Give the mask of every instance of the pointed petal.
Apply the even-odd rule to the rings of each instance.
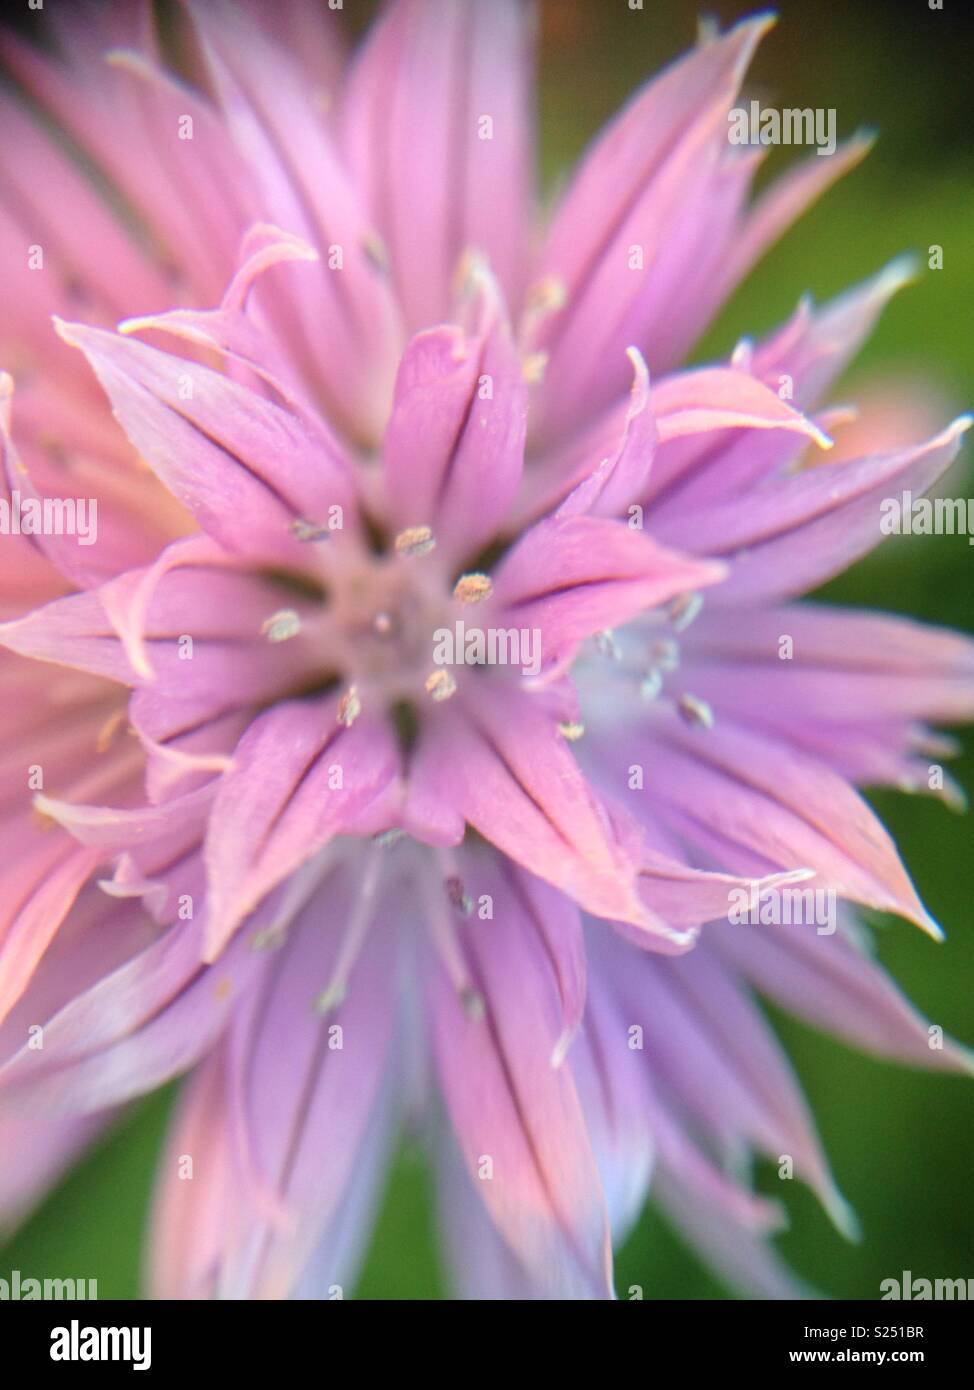
[[[580,482],[558,507],[558,516],[590,514],[605,516],[624,514],[631,504],[644,496],[659,437],[659,431],[653,407],[650,403],[649,376],[645,363],[637,348],[629,348],[628,353],[634,369],[634,378],[618,445],[584,480]],[[559,480],[560,492],[570,481],[562,476]]]
[[[742,229],[731,243],[728,256],[721,276],[718,302],[728,295],[754,264],[796,219],[800,216],[839,178],[856,166],[869,151],[873,142],[871,136],[860,134],[841,145],[830,155],[823,155],[820,150],[797,165],[776,182],[755,203]]]
[[[755,347],[745,344],[746,370],[776,394],[785,390],[798,410],[814,409],[868,336],[886,303],[915,274],[912,257],[899,257],[872,278],[815,310],[806,296],[786,324]],[[650,485],[654,519],[665,525],[670,515],[712,505],[715,500],[741,494],[792,465],[806,445],[799,436],[775,431],[761,435],[748,432],[717,439],[705,434],[687,438],[681,436],[661,447]]]
[[[769,26],[769,17],[760,15],[740,23],[715,42],[698,49],[672,65],[634,97],[598,139],[582,163],[557,212],[539,262],[539,276],[555,280],[564,288],[565,308],[548,318],[530,346],[550,352],[543,390],[545,433],[563,435],[625,390],[625,349],[633,343],[643,351],[653,372],[670,363],[655,356],[653,296],[659,289],[655,274],[662,247],[686,237],[680,218],[713,185],[719,161],[727,149],[727,112],[756,45]],[[639,247],[642,259],[638,270],[632,264],[633,247]]]
[[[807,468],[795,475],[775,478],[739,497],[669,517],[658,528],[660,539],[695,552],[726,558],[731,571],[712,599],[720,605],[785,597],[813,588],[846,567],[883,540],[881,502],[894,489],[920,495],[948,468],[972,419],[965,415],[925,444],[847,462]]]
[[[461,256],[468,248],[486,256],[512,306],[520,299],[533,215],[533,114],[530,108],[531,38],[527,7],[510,0],[484,5],[474,0],[398,0],[372,30],[352,70],[344,96],[341,115],[348,161],[388,251],[393,276],[411,328],[422,328],[450,316],[454,275]]]
[[[879,910],[899,913],[938,937],[940,932],[923,907],[887,832],[863,799],[841,777],[819,761],[777,739],[749,731],[724,718],[699,739],[672,718],[651,754],[664,815],[670,805],[694,822],[760,854],[767,863],[813,868],[822,885]]]
[[[83,1114],[102,1110],[146,1093],[191,1067],[215,1041],[265,963],[246,941],[235,943],[215,966],[201,963],[202,933],[200,922],[182,922],[169,929],[149,947],[77,995],[44,1025],[44,1048],[35,1052],[25,1047],[0,1069],[0,1076],[22,1104],[52,1114]]]
[[[289,535],[289,528],[297,519],[327,517],[329,506],[351,507],[354,495],[346,463],[328,438],[294,415],[217,372],[119,335],[59,321],[55,324],[62,338],[85,353],[131,442],[169,490],[190,509],[207,532],[232,551],[263,552],[273,561],[288,557],[300,567],[300,543]]]
[[[454,562],[474,553],[498,530],[513,500],[521,478],[527,407],[526,385],[492,279],[481,269],[475,273],[470,306],[470,330],[447,325],[419,333],[406,348],[396,379],[393,408],[384,443],[385,486],[395,530],[418,524],[431,526],[438,544]]]
[[[229,1061],[230,1122],[243,1157],[240,1185],[250,1188],[250,1201],[237,1205],[223,1253],[219,1287],[221,1297],[271,1298],[292,1295],[314,1261],[315,1297],[322,1298],[348,1277],[347,1252],[328,1239],[331,1228],[341,1224],[359,1166],[369,1166],[366,1144],[385,1152],[382,1133],[374,1127],[394,1106],[394,1061],[391,1049],[397,1023],[395,944],[382,922],[371,930],[350,980],[345,1000],[327,1017],[316,1011],[315,997],[332,974],[342,936],[341,927],[354,906],[359,881],[353,873],[343,882],[330,882],[290,929],[275,969],[234,1024]],[[379,914],[395,910],[387,901]]]
[[[867,957],[842,930],[826,937],[800,930],[789,931],[757,925],[744,928],[716,923],[708,941],[717,952],[736,966],[757,988],[782,1006],[820,1028],[873,1055],[911,1065],[937,1069],[970,1071],[974,1065],[971,1052],[948,1042],[940,1047],[925,1018],[917,1011],[878,962]]]
[[[261,304],[290,342],[300,345],[306,379],[328,401],[328,413],[351,437],[372,439],[380,432],[399,343],[398,314],[389,278],[371,254],[371,228],[338,155],[325,120],[301,74],[298,59],[224,0],[190,5],[227,125],[254,183],[256,203],[265,218],[312,243],[323,259],[300,279],[286,271],[274,271],[273,295],[258,289]]]
[[[689,560],[676,553],[661,549],[643,532],[609,518],[568,515],[550,518],[534,525],[503,558],[495,574],[490,620],[499,627],[533,630],[539,634],[541,671],[564,668],[584,639],[627,620],[684,592],[718,583],[723,573],[719,566]]]
[[[499,1230],[532,1277],[555,1297],[611,1297],[608,1231],[599,1178],[569,1067],[552,1067],[550,1060],[561,1030],[557,987],[542,943],[509,896],[503,877],[483,857],[464,869],[464,878],[492,894],[496,910],[492,921],[470,920],[463,932],[471,976],[484,999],[485,1017],[473,1017],[464,1009],[453,984],[439,968],[431,970],[428,988],[436,1060],[449,1114],[468,1170]]]
[[[328,703],[291,701],[274,706],[255,719],[235,751],[233,769],[222,779],[214,803],[204,848],[210,883],[206,957],[214,960],[244,917],[266,893],[342,830],[393,782],[398,772],[398,750],[386,719],[362,714],[351,728],[338,723]]]

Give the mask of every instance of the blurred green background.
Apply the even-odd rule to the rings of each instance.
[[[930,10],[926,0],[897,4],[786,0],[753,68],[748,92],[769,104],[836,108],[840,137],[868,124],[881,136],[867,162],[830,192],[766,259],[720,317],[696,356],[725,356],[740,335],[760,335],[785,318],[805,289],[824,299],[871,273],[901,250],[944,246],[944,269],[927,272],[897,298],[835,399],[852,399],[886,372],[916,382],[943,420],[974,406],[974,92],[971,82],[971,40],[960,0],[945,0],[944,12]],[[931,1277],[974,1277],[970,1184],[974,1146],[970,1082],[880,1065],[775,1014],[811,1102],[840,1185],[862,1220],[864,1242],[853,1247],[837,1236],[810,1196],[795,1185],[790,1196],[791,1229],[779,1240],[783,1254],[812,1283],[833,1297],[876,1298],[881,1280],[907,1269]],[[586,142],[635,85],[694,39],[697,7],[682,0],[646,0],[641,12],[622,0],[548,0],[542,10],[541,167],[548,189],[562,181]],[[167,1092],[142,1105],[65,1181],[0,1254],[0,1269],[97,1277],[101,1297],[133,1297],[139,1289],[140,1249],[152,1176],[172,1097]],[[972,1043],[974,857],[970,821],[929,800],[882,795],[873,800],[897,839],[925,902],[949,936],[939,948],[908,924],[876,920],[879,954],[931,1020]],[[895,539],[825,591],[834,601],[886,608],[967,630],[974,628],[971,582],[974,553],[962,537]],[[406,1153],[396,1168],[358,1293],[367,1298],[436,1298],[446,1294],[434,1247],[427,1176],[421,1154]],[[648,1298],[728,1297],[649,1208],[619,1256],[617,1286],[642,1285]],[[968,447],[945,489],[955,496],[974,495]],[[967,750],[952,767],[962,785],[974,792],[974,737],[968,731]],[[751,9],[723,3],[706,7],[726,24]],[[345,0],[353,28],[375,7]],[[787,165],[796,152],[781,149],[768,160],[772,174]]]

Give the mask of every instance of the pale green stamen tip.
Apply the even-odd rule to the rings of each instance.
[[[336,983],[323,990],[316,998],[314,1004],[315,1012],[323,1016],[329,1014],[343,1003],[346,996],[346,986],[342,983]]]
[[[278,642],[290,639],[297,635],[301,629],[301,621],[298,613],[293,610],[285,609],[272,614],[262,625],[262,633],[272,642]]]
[[[712,709],[706,702],[691,694],[685,693],[678,698],[678,710],[684,721],[692,726],[709,729],[713,726],[714,720]]]

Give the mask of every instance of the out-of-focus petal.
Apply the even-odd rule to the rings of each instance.
[[[653,297],[655,265],[662,246],[673,243],[681,214],[699,187],[708,187],[727,144],[727,113],[757,43],[770,24],[767,16],[757,16],[734,27],[725,36],[679,60],[637,94],[602,134],[584,160],[558,210],[538,262],[538,276],[561,285],[565,307],[546,318],[529,345],[549,352],[543,392],[544,433],[550,437],[567,433],[625,390],[626,349],[631,343],[641,348],[653,372],[673,362],[659,359],[654,350],[654,322],[646,320],[642,307]],[[634,247],[641,259],[633,265]]]
[[[934,1069],[972,1071],[974,1064],[970,1051],[940,1038],[906,998],[880,964],[863,953],[843,930],[823,937],[807,929],[716,924],[707,939],[713,949],[770,998],[811,1023],[874,1055],[912,1065]]]
[[[926,722],[961,722],[974,717],[974,644],[962,635],[878,613],[805,603],[702,613],[682,640],[681,679],[720,715],[726,711],[736,722],[770,731],[806,749],[858,783],[888,783],[915,790],[940,790],[954,803],[959,793],[945,780],[941,789],[930,785],[930,770],[940,747],[925,728]]]
[[[370,34],[350,74],[341,114],[347,159],[376,226],[385,241],[393,275],[409,327],[415,330],[450,317],[457,264],[466,250],[485,255],[512,307],[519,302],[533,227],[533,117],[529,96],[531,34],[528,6],[520,0],[395,0]]]
[[[558,990],[542,941],[508,893],[504,878],[484,855],[464,866],[464,879],[493,896],[494,920],[471,919],[464,929],[464,949],[472,979],[486,1010],[480,1018],[464,1008],[453,983],[433,962],[428,968],[427,989],[436,1060],[447,1106],[467,1170],[497,1226],[533,1280],[555,1297],[595,1298],[611,1296],[609,1237],[599,1178],[569,1066],[553,1067],[550,1060],[562,1030]]]
[[[296,58],[229,4],[219,1],[191,6],[227,123],[254,183],[256,202],[264,218],[310,241],[322,259],[299,282],[286,270],[272,272],[273,295],[261,285],[257,295],[283,335],[300,346],[306,378],[326,399],[330,414],[353,439],[374,439],[382,427],[399,341],[398,314],[389,277],[375,259],[373,230],[343,168],[324,119],[302,81]]]
[[[8,1107],[0,1107],[0,1235],[7,1238],[67,1169],[101,1133],[110,1117],[94,1116],[60,1118],[44,1120],[27,1117]]]
[[[261,988],[235,1019],[228,1060],[229,1122],[237,1138],[241,1158],[238,1183],[249,1196],[230,1213],[218,1288],[223,1297],[333,1297],[332,1289],[349,1281],[361,1254],[364,1220],[371,1213],[375,1184],[383,1169],[372,1161],[387,1151],[386,1123],[395,1115],[395,1060],[390,1050],[398,1027],[396,945],[386,917],[395,909],[391,901],[377,902],[378,915],[353,970],[344,999],[326,1013],[315,1002],[335,969],[347,916],[355,911],[359,880],[354,874],[328,884],[288,931],[288,937]],[[358,1206],[353,1230],[342,1232],[346,1202]],[[359,1166],[369,1174],[368,1192],[353,1195]]]

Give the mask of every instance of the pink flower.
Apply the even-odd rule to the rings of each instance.
[[[146,5],[59,19],[62,59],[6,37],[2,54],[24,91],[3,97],[1,248],[8,275],[3,421],[8,508],[83,495],[98,500],[96,546],[65,533],[4,538],[3,687],[18,743],[2,769],[8,856],[1,935],[3,1206],[10,1220],[106,1118],[134,1097],[192,1068],[159,1182],[150,1286],[160,1296],[326,1297],[351,1286],[392,1146],[405,1126],[429,1138],[455,1290],[471,1297],[609,1297],[612,1246],[637,1216],[648,1187],[726,1277],[760,1294],[791,1291],[766,1242],[779,1212],[725,1170],[729,1152],[788,1154],[843,1230],[852,1225],[788,1066],[751,999],[754,988],[870,1050],[923,1066],[968,1066],[961,1049],[930,1050],[926,1027],[861,947],[851,906],[837,931],[728,921],[734,894],[774,896],[798,883],[935,928],[857,783],[919,785],[944,746],[926,727],[974,712],[974,649],[960,637],[882,616],[793,602],[877,543],[882,496],[929,487],[954,459],[965,419],[924,442],[829,464],[830,433],[844,418],[819,403],[906,273],[900,262],[823,310],[806,304],[766,343],[742,343],[729,363],[682,371],[678,363],[727,294],[775,236],[864,151],[862,140],[807,161],[749,207],[755,156],[728,143],[726,115],[767,19],[751,19],[704,44],[641,91],[594,145],[540,237],[532,178],[529,29],[515,0],[396,0],[342,75],[335,17],[300,1],[275,8],[273,35],[255,3],[191,5],[177,32],[191,86],[162,68]],[[28,1182],[23,1154],[46,1155]],[[36,106],[64,130],[53,140]]]

